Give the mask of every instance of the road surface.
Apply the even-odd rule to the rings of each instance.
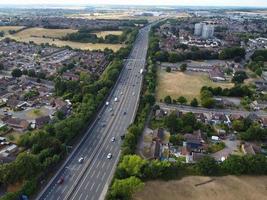
[[[125,134],[127,128],[134,120],[138,106],[139,96],[141,90],[143,77],[139,70],[145,67],[145,63],[148,45],[148,36],[150,25],[140,30],[130,55],[125,64],[120,76],[115,86],[108,99],[109,105],[102,108],[96,120],[88,130],[84,137],[62,167],[39,195],[36,199],[41,200],[93,200],[104,199],[107,189],[115,170],[119,158],[121,141],[120,136]],[[61,184],[56,183],[63,176],[65,181]],[[107,159],[107,153],[112,153],[112,159]],[[84,159],[83,163],[77,162],[82,156]],[[115,136],[115,142],[110,141]],[[114,102],[117,97],[118,101]]]

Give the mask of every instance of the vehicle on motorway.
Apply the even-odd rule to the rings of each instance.
[[[113,142],[115,142],[115,137],[112,137],[111,140]]]
[[[127,113],[128,112],[124,111],[123,115],[126,115]]]
[[[119,93],[122,95],[123,95],[123,92]]]
[[[79,163],[83,163],[84,159],[83,157],[80,157],[78,161]]]
[[[124,134],[120,136],[121,138],[122,141],[125,137],[125,134]]]
[[[116,98],[115,96],[114,101],[117,102],[118,100],[117,96]]]
[[[108,100],[105,104],[107,107],[109,104]]]
[[[110,153],[108,153],[107,158],[107,159],[111,159],[112,158],[112,154]]]
[[[57,182],[57,184],[61,185],[64,181],[64,177],[63,176],[61,177],[60,178]]]

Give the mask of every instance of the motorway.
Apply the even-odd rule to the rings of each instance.
[[[134,120],[138,106],[140,93],[142,86],[143,76],[139,70],[145,68],[145,63],[148,46],[148,35],[150,26],[141,29],[134,44],[132,51],[125,63],[119,78],[114,88],[108,98],[109,105],[102,108],[98,114],[97,118],[90,127],[83,138],[54,177],[50,181],[36,199],[41,200],[95,200],[104,199],[109,184],[112,178],[119,159],[121,142],[120,136],[126,133],[127,128]],[[61,184],[56,183],[63,176],[65,181]],[[107,159],[108,153],[112,153],[112,159]],[[77,162],[82,156],[84,159],[83,163]],[[115,136],[115,142],[110,141]],[[117,97],[118,101],[113,100]]]
[[[259,116],[260,117],[267,117],[267,112],[263,111],[249,111],[230,109],[210,109],[202,107],[194,107],[183,105],[174,105],[162,103],[158,103],[161,109],[166,110],[179,110],[184,112],[203,113],[211,113],[222,114],[229,115],[233,114],[236,115],[240,115],[244,117],[247,117],[248,115],[253,113]]]

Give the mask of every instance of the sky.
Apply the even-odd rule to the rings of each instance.
[[[95,4],[118,4],[123,5],[127,4],[136,5],[172,5],[193,6],[238,6],[245,7],[243,6],[262,7],[267,7],[267,0],[0,0],[0,4],[16,4],[20,5],[31,4],[59,4],[66,5]]]

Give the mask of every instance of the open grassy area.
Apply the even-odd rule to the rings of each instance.
[[[36,27],[32,28],[29,28],[19,32],[11,36],[14,36],[12,37],[23,39],[35,37],[44,37],[59,38],[64,36],[70,33],[78,32],[76,31],[78,30],[68,29],[49,29],[43,28]]]
[[[25,110],[25,114],[27,118],[28,119],[35,119],[42,116],[48,115],[48,110],[44,109],[46,108],[41,108],[39,109],[33,109],[26,111]]]
[[[75,49],[90,50],[99,50],[97,49],[104,50],[105,48],[109,48],[116,52],[118,50],[124,45],[120,44],[99,44],[74,42],[70,41],[64,41],[57,39],[62,37],[69,33],[72,33],[77,31],[78,30],[66,29],[48,29],[40,28],[34,27],[36,28],[29,28],[12,35],[7,35],[7,37],[9,37],[18,41],[25,42],[29,43],[28,42],[32,41],[37,44],[45,43],[49,43],[51,45],[55,45],[59,47],[70,46],[70,47]],[[104,31],[103,33],[99,32],[99,34],[108,34],[106,33],[110,31]],[[118,31],[117,34],[119,34]]]
[[[4,31],[5,34],[7,34],[9,30],[15,30],[15,31],[19,30],[23,28],[23,26],[0,26],[0,31]]]
[[[114,35],[121,35],[122,33],[122,31],[99,31],[101,32],[96,32],[94,33],[98,36],[96,37],[101,37],[105,38],[106,36],[111,34]]]
[[[214,82],[210,80],[207,74],[203,73],[199,73],[185,72],[187,73],[179,72],[174,72],[168,73],[163,70],[158,69],[158,85],[156,90],[156,94],[157,100],[164,99],[165,96],[170,95],[172,98],[176,99],[180,96],[185,96],[189,101],[193,99],[195,97],[199,98],[201,88],[204,86],[218,87],[219,86],[223,88],[229,88],[233,86],[233,84],[232,83]]]
[[[142,190],[138,192],[134,195],[134,200],[199,200],[252,200],[256,199],[267,200],[267,176],[242,176],[238,177],[234,176],[213,177],[189,176],[178,180],[165,182],[161,181],[155,181],[147,182]]]

